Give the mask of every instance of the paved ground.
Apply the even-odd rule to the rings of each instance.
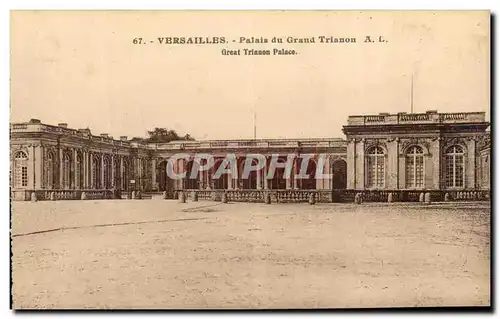
[[[150,200],[134,201],[107,201],[14,202],[12,212],[13,308],[284,308],[490,305],[490,206],[486,204],[445,204],[428,206],[395,204],[362,205],[344,204],[284,204],[278,205],[202,202],[182,204],[172,201]]]

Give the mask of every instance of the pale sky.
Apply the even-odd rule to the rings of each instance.
[[[257,114],[257,138],[343,137],[341,130],[349,115],[406,112],[410,111],[411,74],[414,73],[414,112],[433,110],[444,112],[485,111],[489,120],[490,98],[490,82],[489,45],[490,15],[486,11],[466,12],[277,12],[90,12],[13,12],[11,18],[11,122],[23,122],[35,117],[48,124],[67,123],[72,128],[90,127],[93,134],[108,133],[117,138],[121,135],[146,137],[146,130],[156,127],[175,129],[181,134],[189,133],[197,139],[253,138],[253,108]],[[357,37],[357,44],[242,44],[231,42],[242,37],[317,37],[322,36]],[[159,44],[156,38],[169,36],[223,36],[230,41],[226,44],[200,45],[173,45]],[[275,48],[296,49],[299,54],[294,56],[222,56],[221,49],[262,49]],[[366,35],[387,39],[388,43],[363,43]],[[135,45],[131,42],[137,36],[149,41],[143,45]]]

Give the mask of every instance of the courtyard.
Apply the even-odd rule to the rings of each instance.
[[[490,306],[490,203],[442,203],[426,205],[417,203],[327,204],[275,204],[227,203],[204,201],[182,204],[175,201],[151,199],[134,200],[12,202],[12,294],[14,309],[75,309],[88,308],[111,309],[211,309],[306,308],[460,306]]]

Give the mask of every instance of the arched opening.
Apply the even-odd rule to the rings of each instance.
[[[21,151],[15,154],[14,159],[14,171],[13,169],[14,175],[14,188],[26,188],[28,185],[28,167],[27,163],[28,161],[28,157],[26,153]]]
[[[63,157],[63,188],[66,189],[70,189],[71,185],[71,157],[69,153],[65,153]]]
[[[113,162],[114,172],[115,172],[114,175],[113,185],[112,186],[117,189],[121,189],[121,183],[120,164],[120,160],[117,158],[115,158]]]
[[[173,180],[168,176],[167,171],[167,167],[168,161],[164,160],[157,164],[157,174],[158,188],[160,192],[166,191],[168,192],[173,190],[174,186]]]
[[[251,170],[248,174],[248,176],[245,176],[244,173],[246,162],[246,158],[242,158],[239,167],[239,174],[240,188],[245,189],[257,189],[257,175],[258,171],[255,170]],[[258,159],[253,159],[251,163],[252,167],[256,167],[258,163]]]
[[[92,166],[91,175],[92,173],[91,180],[92,183],[91,188],[94,189],[100,189],[101,187],[101,167],[100,158],[98,155],[94,155],[92,159]]]
[[[122,175],[122,190],[126,190],[125,191],[129,190],[130,176],[130,171],[129,173],[130,167],[130,165],[128,159],[124,158],[123,160]]]
[[[186,172],[186,174],[184,180],[184,189],[198,189],[198,182],[199,170],[195,176],[192,176],[193,170],[197,164],[193,159],[192,161],[192,159],[187,162],[185,162],[185,167],[184,172]]]
[[[268,183],[269,189],[286,189],[285,168],[283,167],[276,167],[275,171],[274,172],[274,176],[271,177],[273,178],[268,178]],[[279,164],[287,163],[287,157],[285,156],[282,156],[278,157],[277,162]],[[270,167],[271,163],[271,158],[269,158],[268,161],[268,167]],[[266,173],[266,178],[269,177]]]
[[[228,189],[228,174],[224,171],[218,178],[215,176],[220,167],[224,162],[224,159],[220,159],[215,162],[210,174],[212,180],[213,188],[214,189]]]
[[[337,159],[339,160],[334,161],[332,165],[332,189],[346,189],[347,187],[347,162],[341,159]]]
[[[104,178],[102,188],[105,189],[111,189],[112,173],[111,159],[107,156],[105,156],[103,160],[103,172]]]
[[[308,161],[307,168],[306,172],[307,178],[302,179],[302,189],[316,189],[316,177],[315,179],[317,165],[315,161],[313,159],[309,159]]]

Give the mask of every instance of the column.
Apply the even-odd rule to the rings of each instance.
[[[85,189],[87,188],[87,183],[86,179],[87,169],[86,165],[87,161],[86,156],[87,156],[87,152],[84,150],[82,150],[82,161],[81,166],[83,178],[81,184],[82,182],[82,188]]]
[[[292,167],[292,168],[289,175],[287,175],[288,157],[287,155],[286,164],[286,165],[284,169],[284,173],[283,177],[285,178],[285,189],[292,189],[292,182],[293,170],[293,165]],[[293,162],[292,161],[292,166],[293,164]]]
[[[406,188],[406,157],[404,151],[398,145],[398,184],[402,190]],[[427,164],[428,157],[424,150],[424,169],[427,171],[424,171],[424,188],[430,188],[432,187],[427,185],[432,185],[432,169],[433,171],[432,165]]]
[[[229,189],[233,189],[232,180],[233,182],[232,174],[230,173],[225,174],[227,175],[228,190]]]
[[[116,182],[116,167],[115,163],[116,159],[116,155],[112,155],[111,158],[111,186],[112,188],[116,188],[117,187]]]
[[[93,188],[92,181],[92,160],[93,152],[90,152],[90,150],[87,154],[87,185],[88,189],[92,189]]]
[[[152,191],[158,191],[157,181],[156,163],[156,159],[154,158],[152,158],[151,163],[151,179],[152,183],[151,188],[152,186]]]
[[[142,157],[140,162],[141,166],[141,190],[144,191],[146,190],[147,184],[147,171],[146,167],[147,163],[147,159],[143,158]]]
[[[142,190],[143,182],[143,176],[142,161],[143,161],[141,157],[137,158],[137,178],[136,182],[138,185],[139,190]]]
[[[137,175],[136,182],[137,188],[140,190],[142,190],[143,177],[142,172],[142,158],[138,157],[136,160],[136,177]]]
[[[358,143],[356,143],[355,152],[356,161],[355,184],[355,188],[358,189],[364,189],[365,187],[365,140],[363,139]]]
[[[387,141],[387,153],[388,151],[387,158],[387,179],[386,183],[385,188],[390,189],[397,189],[398,181],[398,170],[399,172],[398,161],[399,154],[398,149],[398,143],[395,139],[391,141]]]
[[[441,167],[441,158],[442,154],[441,150],[442,142],[442,138],[440,137],[433,141],[432,142],[430,148],[431,158],[430,158],[432,165],[427,165],[429,166],[424,167],[425,171],[425,186],[427,187],[432,184],[432,188],[437,190],[441,189],[441,186],[444,185],[444,180],[442,183],[443,173]],[[430,161],[425,161],[426,165]],[[426,159],[424,156],[424,160]]]
[[[292,177],[292,172],[290,172],[290,176],[285,176],[286,180],[286,189],[291,189],[292,187],[291,178],[292,180],[291,175]],[[286,172],[286,167],[285,169],[285,174]]]
[[[76,148],[73,148],[72,156],[73,160],[72,162],[71,187],[72,189],[76,189],[77,188],[76,185],[77,176],[76,175],[77,171],[76,167],[77,163],[77,152]]]
[[[466,166],[464,167],[466,171],[465,174],[465,187],[471,189],[476,189],[476,158],[475,154],[476,154],[475,144],[476,142],[474,138],[470,138],[466,140],[467,146],[467,157],[465,163]]]
[[[119,173],[120,179],[120,184],[119,186],[121,190],[125,190],[125,182],[124,173],[123,160],[123,156],[120,156],[120,160],[119,158],[120,164],[119,169],[120,169]]]
[[[318,165],[323,165],[322,172],[321,174],[324,175],[330,174],[331,161],[331,157],[328,155],[322,154],[319,156],[323,156],[323,161],[318,158],[318,160],[316,170],[318,170]],[[328,179],[321,177],[319,180],[316,176],[316,189],[320,190],[321,189],[326,189],[330,188],[331,183],[329,177]],[[315,171],[314,174],[316,173]]]
[[[92,176],[92,152],[88,151],[90,152],[87,152],[87,166],[86,164],[87,170],[86,178],[87,180],[87,187],[88,189],[92,189],[93,188],[91,174]]]
[[[235,175],[233,177],[233,181],[234,189],[238,189],[239,187],[239,176],[238,161],[238,157],[236,157],[235,161],[235,165],[234,169]]]
[[[64,167],[63,162],[63,151],[61,147],[59,147],[59,159],[58,163],[59,167],[59,185],[58,189],[63,189],[63,171]]]
[[[35,147],[34,158],[34,165],[35,163],[34,172],[34,187],[35,189],[39,189],[43,188],[43,178],[42,180],[43,172],[43,146],[39,145]]]
[[[262,187],[261,183],[262,179],[263,169],[258,169],[256,172],[256,189],[258,190],[262,189]]]
[[[355,151],[356,143],[355,139],[350,139],[348,140],[347,149],[347,189],[355,189],[356,187],[356,156]]]
[[[97,169],[98,168],[94,167],[94,160],[93,162],[94,156],[94,152],[91,152],[89,155],[89,184],[91,189],[96,189],[97,176],[93,177],[93,172],[97,173]],[[93,181],[95,180],[96,182]]]
[[[184,171],[184,159],[178,159],[177,162],[177,169],[178,167],[177,173],[180,173]],[[184,189],[184,178],[177,180],[177,188],[180,189]]]
[[[28,151],[27,169],[28,179],[28,183],[27,188],[30,189],[34,189],[35,187],[35,182],[36,178],[35,171],[36,171],[35,164],[36,157],[35,152],[35,145],[31,145],[30,149]]]
[[[200,171],[198,166],[198,175],[197,177],[199,182],[198,185],[198,189],[202,190],[206,187],[204,187],[205,183],[205,179],[206,171]],[[198,164],[198,162],[196,161],[193,162],[193,167],[196,165],[201,165],[202,161],[200,158],[200,163]]]
[[[401,159],[399,155],[401,146],[400,145],[400,139],[398,138],[395,139],[396,145],[396,151],[398,155],[396,157],[396,166],[398,170],[397,171],[396,189],[401,189],[403,184],[400,181],[400,176],[401,174],[404,170],[402,171],[400,167]],[[425,159],[424,157],[424,161],[425,163]]]
[[[300,156],[299,158],[298,155],[294,159],[292,173],[293,171],[293,188],[297,190],[298,188],[299,190],[299,181],[298,176],[300,172]]]
[[[93,189],[92,174],[92,160],[93,154],[90,150],[87,154],[87,177],[86,175],[87,181],[87,185],[88,189]]]
[[[267,179],[268,169],[268,159],[266,156],[265,161],[265,165],[263,171],[264,185],[264,189],[269,189],[268,178]]]
[[[100,165],[101,169],[100,173],[101,177],[100,188],[101,189],[107,188],[108,185],[105,185],[105,179],[104,158],[104,154],[101,154],[101,163]]]

